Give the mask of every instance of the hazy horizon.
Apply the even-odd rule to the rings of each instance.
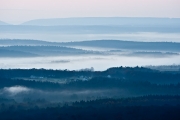
[[[16,24],[23,23],[23,22],[35,19],[61,18],[78,17],[156,17],[175,18],[179,18],[180,16],[179,12],[180,10],[180,1],[178,0],[153,0],[149,1],[139,0],[134,0],[133,2],[129,0],[114,0],[113,2],[109,0],[98,0],[100,1],[92,0],[91,1],[85,0],[78,0],[74,1],[70,0],[69,1],[59,0],[53,0],[55,1],[47,0],[18,0],[14,1],[8,0],[1,0],[0,3],[0,21],[3,21],[9,23]]]
[[[127,17],[121,16],[105,16],[99,17],[95,16],[81,17],[83,16],[77,17],[79,16],[75,17],[58,17],[44,18],[38,18],[30,19],[23,21],[17,23],[13,22],[4,21],[0,19],[0,22],[10,25],[21,25],[28,22],[35,21],[44,20],[48,20],[63,19],[70,19],[85,18],[149,18],[164,19],[180,19],[180,17],[150,17],[146,16],[148,17],[142,17],[144,16],[140,17],[136,16],[132,17],[131,16]]]

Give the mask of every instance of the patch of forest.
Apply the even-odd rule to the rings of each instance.
[[[110,68],[104,71],[94,71],[88,70],[86,71],[82,70],[78,71],[72,70],[73,71],[67,70],[57,70],[37,69],[0,69],[0,77],[3,78],[23,78],[21,77],[27,78],[31,78],[32,76],[36,77],[47,78],[61,78],[72,79],[76,80],[78,78],[82,77],[82,79],[85,78],[88,80],[88,79],[96,77],[111,78],[117,78],[126,81],[147,81],[152,83],[163,84],[168,84],[179,83],[180,81],[180,72],[166,72],[155,70],[150,69],[141,67],[117,67],[115,68]]]
[[[66,103],[62,104],[57,104],[56,106],[46,107],[45,108],[37,106],[43,103],[47,104],[41,100],[35,101],[32,104],[32,101],[20,103],[7,104],[1,103],[0,112],[0,119],[3,120],[11,119],[12,120],[37,120],[41,119],[46,120],[52,119],[51,120],[91,120],[126,120],[134,119],[132,120],[147,120],[145,119],[152,120],[156,119],[161,120],[179,120],[180,118],[180,109],[179,102],[180,97],[178,96],[141,96],[143,97],[138,97],[122,99],[102,99],[90,101],[84,101],[74,102],[70,104]]]
[[[180,72],[165,72],[139,67],[117,67],[115,68],[110,68],[105,71],[101,71],[83,70],[79,71],[59,70],[33,69],[0,69],[0,120],[22,120],[26,119],[29,120],[37,120],[41,119],[46,120],[93,120],[146,120],[144,119],[153,120],[180,120]],[[42,80],[46,78],[56,78],[56,81],[64,79],[69,81],[62,83]],[[39,78],[38,82],[35,78]],[[29,80],[24,78],[29,78]]]

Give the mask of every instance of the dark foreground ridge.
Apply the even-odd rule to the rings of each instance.
[[[25,120],[23,119],[30,120],[50,120],[48,119],[55,120],[110,120],[148,120],[156,120],[154,119],[163,120],[179,120],[180,118],[180,105],[179,107],[180,100],[180,96],[145,96],[141,97],[121,99],[102,99],[90,101],[86,101],[74,102],[70,104],[66,103],[65,104],[61,104],[51,105],[54,107],[45,107],[45,105],[44,104],[44,108],[37,106],[42,104],[43,103],[47,105],[44,101],[40,100],[36,101],[30,101],[21,103],[7,104],[1,103],[0,112],[0,119],[3,120],[11,119],[12,120]]]
[[[0,69],[0,120],[42,120],[84,120],[148,120],[180,120],[180,72],[177,71],[165,72],[139,67],[117,67],[115,68],[110,68],[105,71],[94,71],[90,69],[76,71],[62,70],[31,69]]]

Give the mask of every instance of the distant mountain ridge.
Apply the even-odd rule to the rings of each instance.
[[[46,56],[54,56],[71,55],[81,55],[90,54],[88,55],[93,54],[102,54],[99,52],[94,52],[78,49],[66,47],[58,46],[53,45],[55,46],[46,45],[48,46],[39,45],[41,46],[36,45],[38,46],[27,46],[29,45],[24,46],[18,45],[20,46],[12,46],[0,47],[0,57],[29,57]]]
[[[38,55],[33,53],[21,51],[13,50],[4,49],[0,48],[0,57],[36,57],[40,55]]]
[[[174,21],[171,25],[170,23],[165,24],[160,23],[154,24],[147,23],[142,25],[140,21],[138,24],[135,24],[131,25],[131,23],[122,25],[115,25],[117,24],[111,25],[102,25],[104,24],[98,25],[69,25],[65,24],[63,25],[49,26],[46,24],[47,26],[40,25],[4,25],[0,26],[0,32],[3,33],[22,33],[20,34],[28,33],[32,33],[49,34],[53,33],[64,34],[104,34],[113,34],[132,33],[142,33],[146,32],[155,33],[180,33],[180,23],[178,24],[177,25]],[[91,23],[90,21],[89,23]]]
[[[44,45],[51,45],[51,42],[49,42],[38,40],[27,40],[13,39],[0,39],[0,45],[3,46],[12,46],[16,45],[14,46],[21,45],[30,45],[28,46],[32,45],[30,46]]]
[[[22,25],[27,25],[44,26],[50,26],[67,25],[132,25],[132,26],[136,25],[140,26],[149,25],[171,25],[175,26],[176,25],[180,25],[180,18],[149,18],[127,17],[81,17],[79,18],[61,18],[43,19],[37,19],[28,21],[21,24]]]
[[[9,25],[9,24],[2,21],[0,21],[0,25]]]
[[[92,40],[94,41],[89,41],[75,42],[71,42],[61,43],[62,46],[77,46],[92,47],[109,48],[120,49],[124,49],[128,50],[126,49],[133,50],[142,50],[159,51],[167,51],[176,52],[180,52],[180,43],[168,42],[141,42],[131,41],[115,40]]]

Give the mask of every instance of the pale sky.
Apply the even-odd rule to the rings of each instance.
[[[53,18],[57,18],[78,17],[161,17],[180,18],[180,0],[0,0],[0,21],[9,22],[7,23],[17,24],[30,20],[34,19]]]

